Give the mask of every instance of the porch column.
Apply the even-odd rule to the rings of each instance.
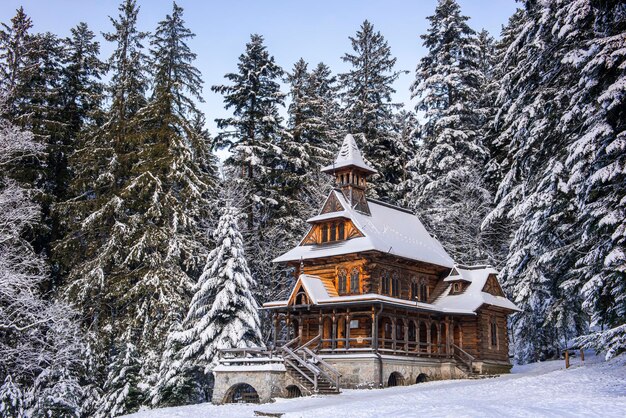
[[[376,352],[378,352],[378,320],[374,305],[373,307],[372,305],[372,311],[371,315],[372,319],[371,334],[371,345],[372,349]]]
[[[333,351],[336,349],[337,330],[336,315],[336,309],[333,309],[332,320],[332,332],[331,337],[332,343],[331,347]]]
[[[432,327],[431,321],[427,321],[426,323],[427,331],[427,353],[428,353],[430,357],[431,352],[432,354],[431,337],[431,325]]]
[[[345,345],[345,349],[348,350],[350,349],[350,310],[348,307],[346,316],[346,320],[345,339],[346,337]]]
[[[451,329],[450,324],[450,320],[448,316],[446,316],[445,323],[446,346],[446,354],[449,356],[451,352],[451,342],[450,338],[451,334],[450,331]]]
[[[273,322],[273,345],[275,350],[277,348],[277,344],[278,334],[277,336],[279,325],[279,316],[278,312],[274,312],[273,317],[274,321]]]
[[[412,321],[409,319],[405,319],[407,320],[403,321],[404,327],[404,349],[406,354],[408,354],[409,348],[409,344],[408,331],[409,327],[408,325],[408,321]]]
[[[322,311],[320,308],[319,315],[318,330],[318,334],[320,337],[321,340],[323,337],[323,320]],[[321,341],[320,343],[322,343]]]
[[[395,316],[392,316],[391,321],[392,330],[391,334],[392,344],[392,349],[395,355],[396,347],[396,321],[397,321]]]

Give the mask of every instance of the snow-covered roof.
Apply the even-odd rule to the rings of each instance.
[[[331,165],[325,167],[320,171],[331,173],[341,168],[352,166],[360,168],[368,172],[374,174],[378,172],[375,169],[366,164],[363,158],[354,138],[351,134],[347,134],[344,140],[334,163]]]
[[[342,193],[337,190],[332,190],[335,196],[346,210],[319,215],[308,220],[311,222],[340,217],[348,218],[364,236],[341,241],[316,245],[300,245],[273,260],[275,262],[297,261],[303,259],[310,259],[368,251],[379,251],[407,259],[420,261],[450,268],[455,264],[439,242],[429,234],[417,216],[403,209],[377,201],[368,199],[368,203],[371,215],[361,213],[350,207]]]
[[[464,310],[475,311],[484,304],[495,306],[514,311],[521,311],[516,305],[505,297],[493,295],[483,291],[483,289],[490,275],[496,275],[497,271],[493,268],[488,266],[470,267],[462,268],[456,265],[452,273],[456,272],[462,281],[470,282],[464,292],[454,295],[450,294],[450,285],[444,292],[433,304],[444,309],[460,309]],[[447,281],[460,280],[457,278],[451,280],[443,279]]]
[[[498,273],[494,268],[482,267],[476,269],[472,268],[462,269],[455,267],[464,280],[470,283],[463,293],[456,295],[450,295],[450,285],[440,297],[432,303],[419,302],[373,293],[338,296],[335,291],[330,295],[325,280],[317,276],[304,274],[299,277],[288,300],[274,301],[263,304],[263,308],[267,309],[287,307],[294,296],[301,283],[310,299],[311,304],[327,306],[377,302],[419,310],[448,314],[473,314],[483,305],[490,305],[514,311],[521,311],[516,305],[505,297],[495,295],[482,291],[489,276]]]
[[[280,308],[288,306],[299,286],[298,284],[301,283],[310,299],[311,304],[317,305],[354,304],[366,302],[380,302],[392,305],[401,306],[423,311],[429,311],[441,313],[468,314],[473,314],[474,311],[463,309],[459,309],[455,307],[445,308],[431,304],[402,299],[373,293],[341,296],[329,294],[322,278],[312,275],[302,274],[296,283],[288,300],[276,301],[266,303],[262,306],[267,309],[276,308]]]

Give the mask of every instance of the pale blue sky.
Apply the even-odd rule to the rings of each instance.
[[[210,85],[222,83],[224,74],[236,70],[237,58],[242,53],[251,33],[263,34],[270,52],[284,69],[289,70],[301,56],[313,66],[320,61],[327,63],[336,74],[347,69],[339,57],[352,50],[348,37],[355,34],[363,20],[368,19],[386,38],[397,61],[397,70],[410,70],[410,74],[401,76],[396,85],[395,101],[408,103],[410,96],[408,89],[413,79],[415,66],[425,51],[419,38],[429,26],[426,17],[433,13],[437,0],[335,1],[318,0],[314,1],[242,0],[220,1],[179,0],[178,4],[184,8],[184,17],[189,28],[198,36],[189,44],[198,57],[196,65],[201,71],[205,82],[204,93],[205,102],[201,107],[206,113],[211,133],[215,134],[214,118],[228,115],[222,105],[222,97],[210,91]],[[7,23],[21,4],[33,21],[35,31],[50,31],[62,36],[68,35],[70,28],[84,20],[99,37],[103,58],[108,56],[112,48],[99,33],[112,30],[108,16],[117,16],[118,0],[0,0],[0,21]],[[470,24],[475,30],[486,29],[497,38],[502,27],[519,4],[513,0],[459,0],[463,13],[471,17]],[[140,0],[139,26],[144,30],[152,31],[156,25],[171,9],[171,0]]]

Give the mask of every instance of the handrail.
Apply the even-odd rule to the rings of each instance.
[[[469,369],[470,373],[474,372],[473,371],[473,362],[475,361],[475,357],[465,351],[454,343],[451,343],[452,348],[453,346],[455,357],[460,361],[464,363]],[[464,355],[469,359],[465,360],[462,356],[457,354],[457,351],[458,352]]]
[[[334,383],[336,388],[339,388],[339,380],[341,376],[338,370],[337,370],[309,349],[305,347],[303,350],[313,358],[320,364],[324,366],[324,368],[318,367],[321,373],[325,378]]]
[[[299,367],[288,359],[284,359],[284,361],[290,365],[290,366],[296,370],[305,378],[313,384],[316,390],[317,386],[315,380],[310,378],[306,373],[302,372]]]

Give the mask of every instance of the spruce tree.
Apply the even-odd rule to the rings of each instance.
[[[383,199],[391,199],[393,192],[393,186],[399,183],[402,176],[402,168],[408,160],[401,147],[397,146],[391,133],[391,125],[393,110],[399,105],[392,103],[391,95],[395,92],[393,84],[401,73],[394,70],[396,59],[392,56],[390,47],[380,32],[376,31],[371,23],[365,19],[355,37],[350,37],[353,53],[345,53],[341,60],[351,65],[349,72],[339,74],[339,78],[344,108],[344,122],[348,131],[355,134],[362,134],[365,139],[362,146],[363,153],[379,174],[373,178],[372,187],[373,194]]]
[[[233,84],[212,86],[212,90],[223,95],[225,108],[233,111],[233,117],[216,120],[218,127],[222,130],[215,139],[218,147],[228,149],[231,154],[226,161],[227,165],[237,170],[236,180],[248,194],[249,200],[246,205],[248,230],[253,230],[259,223],[262,218],[261,214],[272,209],[273,201],[270,195],[274,187],[273,171],[277,168],[279,156],[281,152],[280,143],[283,130],[281,125],[282,119],[279,114],[279,107],[284,106],[284,95],[280,90],[280,79],[284,74],[283,69],[275,63],[274,57],[268,53],[262,36],[253,33],[244,53],[239,57],[238,72],[224,75]]]
[[[454,258],[462,262],[492,261],[484,247],[485,237],[476,218],[481,219],[489,212],[491,197],[483,182],[481,169],[487,157],[487,152],[480,137],[480,119],[478,109],[482,77],[478,65],[476,34],[466,23],[469,18],[462,15],[459,5],[453,0],[439,0],[434,15],[428,17],[431,24],[427,33],[421,36],[429,53],[421,59],[416,71],[416,79],[411,88],[413,96],[419,100],[415,111],[424,112],[425,120],[420,133],[421,143],[409,165],[412,177],[405,189],[410,190],[405,199],[408,206],[419,213],[427,225],[439,238]],[[475,211],[473,222],[464,222],[468,207]],[[463,233],[459,234],[449,233],[450,229]]]
[[[253,279],[246,260],[243,240],[238,224],[241,217],[237,209],[227,202],[213,235],[216,246],[209,254],[202,274],[194,287],[194,295],[189,306],[187,314],[180,329],[170,334],[161,366],[160,377],[153,393],[153,404],[177,404],[207,401],[198,397],[203,393],[195,373],[199,369],[207,376],[217,364],[218,351],[222,349],[260,346],[262,342],[257,304],[252,294]]]

